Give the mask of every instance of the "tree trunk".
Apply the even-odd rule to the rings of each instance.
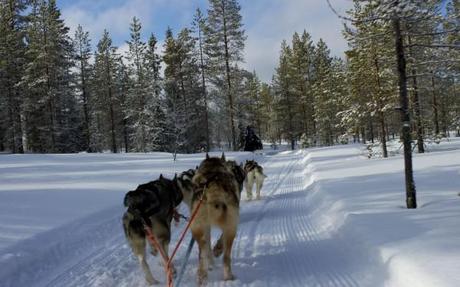
[[[123,118],[123,134],[125,149],[125,153],[128,153],[129,151],[129,142],[128,129],[128,125],[126,117],[124,120]]]
[[[417,75],[416,77],[417,72],[415,68],[412,68],[411,72],[412,74],[413,94],[412,101],[414,110],[416,127],[417,143],[418,153],[423,153],[425,152],[424,147],[424,138],[423,140],[424,132],[422,120],[422,115],[421,111],[420,100],[418,90]],[[411,45],[411,37],[408,37],[408,44]]]
[[[83,102],[84,120],[85,135],[86,143],[86,148],[88,152],[91,152],[90,142],[91,136],[90,126],[89,117],[88,98],[86,86],[86,78],[84,72],[84,68],[83,61],[81,61],[81,71],[82,91]]]
[[[376,77],[378,88],[378,96],[377,103],[378,101],[379,119],[380,124],[381,132],[380,130],[381,135],[380,136],[382,148],[383,157],[386,158],[388,157],[387,147],[386,140],[386,132],[385,127],[386,129],[385,120],[385,115],[383,110],[384,108],[384,104],[382,101],[382,88],[379,73],[380,75],[380,66],[377,58],[375,54],[374,57],[374,63],[376,70]]]
[[[222,18],[223,18],[224,38],[225,58],[226,70],[227,92],[228,99],[229,103],[229,107],[230,123],[232,140],[233,150],[235,151],[237,150],[236,139],[236,135],[234,121],[234,112],[232,91],[231,78],[230,60],[229,47],[229,42],[227,32],[226,14],[225,5],[222,1],[222,9],[223,13]]]
[[[374,131],[372,117],[369,117],[369,127],[370,135],[369,133],[370,139],[369,139],[373,144],[374,142]]]
[[[445,95],[441,95],[440,104],[441,120],[441,124],[443,135],[444,137],[448,137],[449,133],[448,128],[447,109],[446,97]]]
[[[416,70],[412,68],[413,85],[414,93],[413,91],[413,96],[412,100],[415,112],[416,122],[416,123],[417,145],[419,154],[420,153],[424,153],[425,152],[424,147],[424,140],[423,138],[424,134],[424,130],[423,126],[422,119],[420,104],[420,100],[418,91],[418,87],[416,75]]]
[[[209,129],[208,108],[207,93],[205,75],[204,60],[203,53],[202,40],[201,29],[200,24],[198,24],[199,42],[200,59],[201,65],[201,70],[202,90],[204,103],[205,113],[206,138],[206,152],[209,152],[210,148],[210,133]]]
[[[392,22],[395,35],[395,51],[397,62],[398,77],[399,83],[400,105],[400,109],[402,125],[402,138],[404,146],[405,179],[406,183],[406,208],[413,209],[417,207],[416,198],[416,191],[413,176],[412,158],[411,137],[411,132],[410,113],[408,105],[407,85],[406,64],[402,34],[401,33],[400,20],[396,15]]]
[[[433,115],[433,122],[435,134],[436,136],[439,135],[440,130],[439,123],[438,108],[437,95],[435,89],[435,85],[434,74],[432,70],[431,75],[432,95]]]
[[[114,153],[118,153],[116,141],[115,120],[114,103],[112,91],[112,81],[110,71],[110,66],[108,56],[107,54],[105,59],[106,63],[106,77],[108,87],[107,88],[108,97],[109,101],[110,116],[111,142],[111,151]]]
[[[381,110],[380,109],[379,115],[379,119],[381,131],[381,137],[380,135],[381,140],[383,157],[386,158],[388,157],[387,145],[386,140],[386,132],[385,117],[384,112]]]

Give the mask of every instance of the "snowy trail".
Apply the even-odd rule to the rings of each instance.
[[[383,281],[374,268],[383,269],[371,259],[374,255],[355,245],[350,245],[350,240],[324,231],[317,223],[318,210],[312,199],[316,192],[315,182],[311,179],[312,175],[308,173],[310,160],[309,156],[301,151],[282,153],[257,159],[263,164],[267,177],[260,201],[241,201],[241,220],[233,251],[233,260],[234,270],[237,280],[230,282],[222,281],[222,260],[217,258],[214,270],[210,272],[209,286],[329,286],[333,287],[382,286]],[[65,287],[82,286],[146,286],[138,264],[127,245],[121,229],[121,221],[122,207],[113,207],[90,216],[75,223],[45,233],[35,240],[42,242],[48,237],[49,244],[42,251],[26,250],[28,261],[18,261],[18,265],[27,266],[25,272],[28,276],[21,276],[21,269],[14,266],[9,269],[0,272],[3,278],[9,278],[4,287],[15,286]],[[185,274],[183,286],[194,286],[197,263],[197,248],[195,247]],[[158,263],[158,258],[149,257],[149,263],[154,275],[164,283],[163,269]],[[179,251],[175,261],[178,266],[183,257],[185,246]],[[174,228],[173,243],[183,227],[183,223],[179,228]],[[34,246],[34,242],[26,242],[20,244]],[[215,241],[218,234],[214,232],[213,237]],[[15,246],[13,250],[22,248]],[[189,234],[185,242],[189,240]]]
[[[232,255],[234,272],[237,278],[234,282],[223,282],[222,258],[216,260],[215,268],[209,273],[209,286],[221,287],[304,286],[347,287],[375,286],[404,287],[459,287],[460,278],[457,268],[460,262],[459,221],[460,151],[454,150],[414,156],[420,209],[408,210],[403,207],[403,187],[402,157],[370,160],[363,158],[359,144],[255,156],[263,166],[267,177],[260,201],[246,201],[244,191],[241,207],[239,228]],[[161,173],[168,174],[193,167],[203,159],[203,154],[183,155],[176,166],[172,166],[170,156],[163,154],[133,155],[50,155],[4,156],[0,169],[0,287],[146,287],[141,270],[125,240],[121,225],[121,217],[124,210],[121,204],[124,193],[137,184],[156,177]],[[195,247],[186,270],[182,286],[195,286],[198,253]],[[148,261],[155,277],[164,285],[165,279],[163,267],[159,265],[158,259],[148,255]],[[177,267],[181,263],[190,235],[188,234],[174,261]],[[249,153],[232,153],[229,157],[241,161],[254,157]],[[176,242],[185,222],[173,228],[172,243]],[[29,170],[39,162],[45,169]],[[187,215],[186,206],[181,206],[181,211]],[[213,240],[220,234],[214,229]],[[131,173],[124,175],[128,167]],[[87,168],[82,171],[82,162]],[[108,188],[102,190],[93,186]]]
[[[307,157],[301,152],[290,152],[267,158],[265,166],[266,173],[270,175],[264,188],[264,199],[259,202],[250,202],[243,205],[238,240],[234,251],[235,273],[239,275],[239,282],[235,282],[234,286],[350,286],[383,286],[383,281],[376,276],[375,265],[369,265],[369,258],[370,254],[350,245],[348,240],[339,237],[335,239],[334,234],[323,232],[314,224],[317,220],[312,217],[316,210],[315,206],[311,206],[310,200],[316,190],[313,181],[306,181],[312,175],[306,174],[308,164]],[[283,166],[281,171],[279,165]]]

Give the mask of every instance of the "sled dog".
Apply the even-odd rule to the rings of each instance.
[[[146,236],[144,228],[144,223],[150,227],[154,236],[163,252],[168,257],[168,251],[171,235],[171,223],[175,207],[181,203],[183,197],[182,193],[177,184],[177,176],[172,181],[160,175],[159,179],[148,183],[139,185],[135,190],[130,191],[125,195],[124,204],[127,209],[123,216],[123,227],[126,238],[133,252],[139,261],[144,272],[146,281],[150,284],[155,284],[159,282],[154,279],[146,259]],[[153,255],[156,256],[158,252],[155,246],[151,246]]]
[[[224,280],[233,280],[234,276],[232,272],[231,263],[231,252],[234,239],[236,235],[239,218],[239,187],[234,175],[229,170],[225,164],[225,158],[210,158],[208,154],[206,158],[200,165],[192,179],[195,187],[189,206],[191,213],[196,209],[201,199],[203,200],[196,217],[191,226],[192,236],[197,241],[199,250],[199,265],[197,273],[198,284],[202,285],[206,283],[209,264],[212,264],[211,243],[211,226],[219,227],[222,231],[224,272]]]
[[[246,176],[242,163],[239,165],[233,160],[226,160],[225,163],[226,167],[232,172],[238,184],[239,190],[238,188],[240,200],[241,198],[241,193],[243,188],[243,184],[245,180]],[[213,256],[218,257],[222,254],[223,250],[223,235],[222,233],[218,240],[215,244],[213,248]],[[225,160],[225,156],[223,153],[221,158]]]
[[[246,160],[246,162],[244,166],[244,170],[246,174],[245,185],[248,200],[252,200],[252,189],[255,182],[256,184],[256,199],[260,199],[260,192],[262,188],[264,180],[267,176],[263,173],[263,168],[256,161],[252,160]]]
[[[228,169],[234,176],[236,181],[237,181],[239,189],[239,194],[241,195],[242,190],[244,181],[245,181],[246,175],[245,171],[244,171],[242,163],[239,165],[233,160],[227,160],[226,159],[225,164]],[[226,155],[222,154],[222,157],[225,161],[225,156]]]

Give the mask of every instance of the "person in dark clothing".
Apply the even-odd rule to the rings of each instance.
[[[248,126],[247,125],[246,131],[244,149],[244,151],[253,151],[263,149],[263,147],[262,143],[260,139],[255,133],[252,127]]]

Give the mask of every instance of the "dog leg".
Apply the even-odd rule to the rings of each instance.
[[[197,282],[199,286],[201,286],[206,285],[208,277],[208,265],[207,263],[209,255],[208,256],[209,245],[210,243],[206,241],[207,236],[204,234],[203,230],[199,229],[201,230],[192,230],[192,234],[196,241],[197,241],[199,249],[199,266],[197,272]]]
[[[213,254],[211,247],[211,233],[209,229],[209,232],[207,234],[207,240],[206,238],[208,249],[207,253],[208,257],[208,270],[212,270],[214,265],[214,261]]]
[[[145,275],[145,278],[148,284],[150,285],[159,284],[159,282],[158,281],[154,279],[148,264],[146,261],[145,254],[138,256],[139,264],[140,262],[142,268]]]
[[[218,257],[222,255],[223,251],[223,235],[222,233],[215,245],[213,249],[213,253],[215,257]]]
[[[262,188],[263,184],[263,178],[260,174],[258,177],[257,175],[256,183],[256,187],[257,191],[256,198],[258,200],[260,200],[260,192]]]
[[[252,200],[252,189],[254,181],[252,175],[248,175],[247,181],[245,182],[246,184],[246,190],[247,196],[247,200]]]
[[[231,254],[233,242],[236,235],[236,233],[235,229],[227,229],[224,233],[223,242],[224,240],[224,254],[223,258],[224,268],[224,280],[226,281],[235,279],[235,277],[232,272],[231,263]]]
[[[150,252],[152,256],[156,257],[158,255],[158,251],[154,246],[150,244],[150,250],[151,250]]]
[[[140,236],[134,235],[130,236],[127,236],[128,241],[134,254],[138,260],[144,273],[145,277],[145,279],[149,285],[157,284],[160,283],[156,280],[155,280],[152,274],[149,266],[146,260],[146,242],[145,238]]]
[[[168,261],[169,259],[169,240],[163,240],[160,245],[161,245],[164,253]],[[170,266],[173,276],[176,276],[176,270],[174,266],[173,262],[171,262]]]

